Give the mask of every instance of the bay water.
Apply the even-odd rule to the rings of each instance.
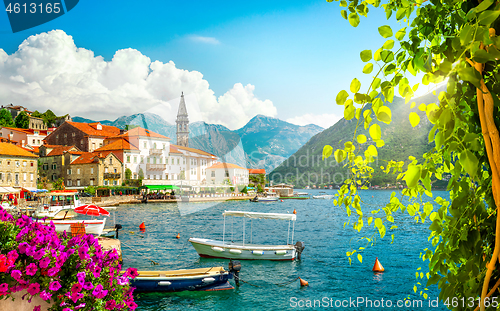
[[[147,293],[135,294],[138,310],[158,311],[163,310],[292,310],[301,309],[318,310],[324,308],[358,310],[404,309],[411,310],[447,310],[442,301],[436,301],[439,293],[436,285],[425,289],[427,264],[419,257],[424,248],[433,248],[428,239],[430,221],[416,223],[414,217],[398,212],[394,216],[397,229],[390,230],[388,224],[386,236],[381,240],[376,229],[367,225],[367,218],[371,216],[369,209],[381,209],[389,200],[392,191],[376,190],[360,190],[365,227],[359,234],[352,226],[358,215],[347,216],[345,209],[334,205],[331,199],[286,200],[267,203],[256,203],[245,201],[234,201],[203,203],[154,203],[119,206],[111,215],[108,224],[114,221],[123,226],[119,237],[122,243],[123,267],[134,267],[140,270],[167,270],[223,266],[227,269],[228,259],[202,259],[187,240],[191,237],[218,239],[222,240],[223,226],[222,213],[227,210],[284,213],[297,212],[293,241],[303,241],[306,246],[300,261],[286,262],[262,261],[241,261],[242,267],[240,275],[243,282],[233,290],[209,292]],[[234,218],[226,217],[226,240],[241,241],[245,221],[245,243],[274,244],[285,244],[287,239],[291,239],[292,229],[288,221]],[[373,273],[372,269],[376,256],[385,268],[384,273]],[[345,253],[354,249],[362,255],[362,262],[354,254],[351,265]],[[434,195],[449,199],[448,191],[433,191]],[[301,287],[297,276],[309,282],[309,286]],[[372,247],[362,236],[377,240]],[[318,195],[320,190],[304,190],[312,195]],[[145,233],[139,230],[139,226],[143,221],[146,227]],[[328,194],[334,194],[336,190],[323,190]],[[420,276],[421,271],[425,279],[416,278],[416,273]],[[367,247],[360,252],[358,247]]]

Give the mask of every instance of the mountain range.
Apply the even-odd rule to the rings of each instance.
[[[214,154],[226,162],[250,168],[265,168],[267,173],[271,171],[301,147],[314,135],[321,132],[323,128],[312,124],[304,126],[295,125],[278,119],[261,115],[257,115],[241,128],[236,130],[231,130],[220,124],[209,124],[202,121],[194,122],[189,124],[190,132],[189,146]],[[123,129],[128,125],[137,125],[171,138],[172,142],[176,144],[176,126],[169,123],[158,115],[151,113],[140,113],[129,116],[122,116],[113,121],[107,120],[96,121],[76,116],[72,118],[74,122],[81,122],[88,123],[99,122],[105,125],[111,125]]]
[[[336,124],[314,136],[288,159],[282,163],[270,173],[270,178],[275,184],[284,182],[300,187],[316,185],[340,185],[350,174],[347,168],[336,162],[333,155],[327,159],[322,160],[322,153],[325,145],[330,145],[335,150],[344,148],[344,142],[349,141],[354,142],[356,152],[360,151],[361,156],[369,145],[374,145],[369,133],[364,127],[362,118],[359,126],[355,118],[348,120],[342,117]],[[372,166],[374,169],[372,185],[384,186],[396,183],[396,175],[383,173],[380,167],[386,165],[387,161],[391,160],[408,162],[408,157],[412,155],[418,158],[435,146],[428,142],[428,134],[433,125],[428,120],[424,112],[417,109],[421,103],[427,104],[439,102],[437,96],[431,93],[415,99],[406,104],[403,98],[395,97],[392,103],[387,102],[383,103],[392,110],[392,122],[388,124],[381,122],[371,112],[372,122],[380,125],[385,146],[378,148],[378,156]],[[409,121],[409,112],[416,112],[420,117],[420,122],[416,127],[412,127]],[[368,140],[364,145],[357,143],[354,134],[364,134]],[[371,108],[370,103],[364,109]],[[413,108],[411,102],[415,102]]]

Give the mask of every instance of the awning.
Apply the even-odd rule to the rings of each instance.
[[[242,217],[256,219],[269,219],[290,220],[295,221],[296,219],[296,215],[294,214],[290,214],[268,213],[246,212],[240,211],[225,211],[222,216],[227,216]]]
[[[150,190],[176,190],[181,189],[177,186],[173,185],[145,185],[140,188],[145,189],[147,189],[146,188]]]
[[[1,189],[0,188],[0,193],[17,193],[21,191],[20,189],[16,189],[12,187],[0,187]]]
[[[22,187],[22,189],[27,190],[27,191],[35,193],[48,192],[48,190],[44,189],[39,189],[31,187]]]

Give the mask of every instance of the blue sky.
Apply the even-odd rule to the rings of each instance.
[[[0,103],[27,101],[27,108],[43,110],[49,108],[58,114],[64,113],[63,109],[71,109],[70,114],[97,119],[114,119],[119,116],[145,111],[161,102],[174,111],[181,89],[198,101],[196,118],[222,123],[232,128],[240,127],[256,113],[262,113],[299,124],[314,123],[324,127],[331,125],[343,115],[343,108],[335,105],[336,94],[343,89],[348,90],[351,79],[358,76],[364,86],[368,85],[368,76],[361,73],[364,64],[359,58],[359,51],[366,49],[377,50],[385,41],[377,32],[377,26],[387,24],[383,12],[372,9],[368,19],[362,17],[360,26],[353,28],[341,17],[338,2],[314,1],[197,1],[193,2],[171,1],[80,1],[78,5],[64,16],[37,27],[13,34],[9,26],[6,12],[0,12],[0,47],[11,58],[23,41],[29,37],[57,29],[72,37],[75,47],[94,52],[94,57],[103,56],[94,66],[109,66],[116,52],[123,49],[135,49],[152,62],[158,61],[164,64],[172,61],[177,71],[164,78],[166,91],[160,91],[160,76],[153,86],[144,87],[153,90],[146,94],[141,92],[142,81],[126,80],[139,89],[128,96],[145,104],[136,106],[124,98],[115,99],[117,92],[105,93],[116,86],[112,81],[102,82],[96,87],[92,81],[77,81],[78,86],[73,95],[69,91],[73,78],[63,82],[67,94],[59,99],[54,84],[47,88],[47,77],[40,78],[40,74],[28,74],[19,79],[21,69],[12,65],[3,73],[5,82],[16,80],[20,91],[0,95]],[[48,51],[62,40],[39,39],[34,46]],[[124,55],[122,74],[114,74],[113,82],[127,72],[127,61],[136,63],[136,55]],[[46,79],[34,85],[40,85],[38,100],[27,95],[15,97],[15,94],[33,92],[33,81]],[[102,85],[108,89],[98,95],[85,93],[80,87],[85,84],[97,90]],[[24,55],[23,62],[30,62],[30,56],[40,63],[48,60],[33,53]],[[65,64],[57,64],[52,75],[65,68]],[[202,73],[203,77],[195,77],[183,71]],[[228,106],[237,109],[240,104],[242,110],[228,112]],[[61,58],[74,59],[68,54],[60,54]],[[95,74],[95,80],[104,80],[101,74]],[[2,90],[14,88],[6,82]],[[391,23],[395,31],[401,27],[395,23]],[[90,97],[94,104],[85,104]],[[196,79],[196,85],[187,85]],[[53,72],[48,68],[42,72]],[[201,90],[205,82],[209,85]]]

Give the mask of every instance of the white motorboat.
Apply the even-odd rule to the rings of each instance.
[[[333,199],[335,195],[328,195],[324,194],[326,195],[321,195],[313,196],[314,199]]]
[[[241,259],[250,260],[273,260],[277,261],[294,260],[297,256],[299,260],[304,247],[304,242],[298,242],[293,246],[294,228],[296,218],[295,214],[264,213],[233,211],[225,211],[223,214],[224,218],[223,237],[223,241],[199,238],[190,238],[189,241],[201,257],[216,258]],[[289,220],[287,243],[283,245],[271,245],[251,244],[245,243],[245,222],[243,222],[243,242],[239,243],[229,242],[225,240],[225,222],[226,216],[240,217],[254,219],[268,219]],[[292,233],[290,238],[290,223],[293,223]]]
[[[72,213],[70,211],[81,205],[77,191],[67,190],[57,190],[49,193],[43,194],[40,197],[40,201],[36,210],[32,216],[36,218],[64,219],[75,217],[77,213]]]
[[[249,199],[249,201],[254,202],[271,202],[278,201],[279,198],[275,192],[267,192],[260,196],[256,195],[253,199]]]
[[[69,234],[71,234],[71,226],[80,223],[84,225],[86,234],[90,234],[101,235],[103,231],[106,222],[106,218],[102,219],[84,220],[53,220],[55,219],[50,220],[48,219],[43,222],[47,223],[53,222],[55,226],[56,232],[62,232],[66,231]]]

